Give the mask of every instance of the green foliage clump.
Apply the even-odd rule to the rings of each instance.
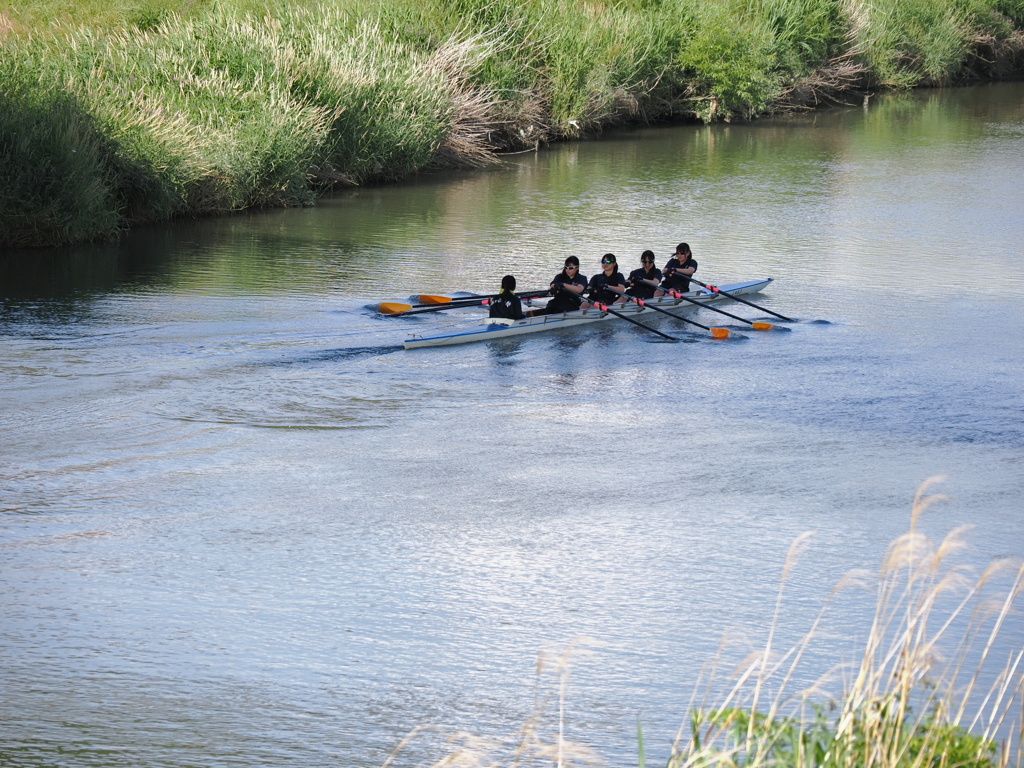
[[[692,734],[700,749],[701,732],[716,731],[718,754],[729,756],[728,763],[736,768],[770,765],[776,768],[847,768],[869,764],[918,766],[929,768],[997,768],[995,744],[990,740],[971,733],[961,725],[943,721],[937,716],[927,717],[916,723],[912,712],[906,711],[901,718],[895,705],[891,702],[867,704],[850,723],[848,728],[841,730],[838,723],[829,719],[823,707],[816,707],[810,720],[797,717],[769,717],[740,708],[726,708],[692,716]]]
[[[880,86],[894,88],[908,88],[916,85],[939,84],[949,81],[961,72],[971,42],[974,17],[966,3],[955,2],[940,2],[936,0],[881,0],[870,5],[857,5],[858,16],[851,21],[854,37],[874,81]]]
[[[750,5],[750,14],[766,25],[772,42],[773,51],[780,70],[800,75],[808,74],[841,52],[845,37],[844,20],[840,4],[831,0],[753,0]]]
[[[770,29],[762,19],[745,15],[737,18],[724,4],[706,3],[699,10],[692,35],[678,55],[678,64],[701,105],[694,108],[694,112],[707,121],[737,113],[748,118],[764,110],[780,85],[775,69],[776,58]]]
[[[75,97],[49,83],[41,82],[31,69],[16,66],[8,58],[0,60],[0,151],[0,232],[5,232],[0,241],[10,246],[40,246],[108,238],[117,231],[120,215],[115,185],[105,161],[111,154],[113,144],[104,135],[96,120]]]
[[[1024,0],[996,0],[993,5],[993,10],[1009,18],[1012,22],[1018,26],[1024,26]]]

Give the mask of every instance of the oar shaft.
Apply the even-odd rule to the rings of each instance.
[[[733,300],[743,303],[787,321],[788,322],[796,322],[785,316],[737,296],[721,289],[716,286],[710,286],[690,276],[689,279],[701,286],[715,293],[719,293]]]
[[[430,308],[436,311],[455,307],[466,306],[472,306],[480,304],[485,297],[479,297],[455,299],[444,302],[434,302],[422,303],[410,305],[412,309]]]
[[[607,312],[615,316],[620,318],[671,341],[678,341],[678,339],[649,326],[612,309],[606,305],[598,302],[592,302],[593,306],[597,307],[600,311]],[[570,293],[574,296],[578,296],[575,292],[571,292],[564,288],[559,289],[565,292]]]
[[[678,320],[692,324],[709,332],[714,338],[721,339],[728,338],[730,334],[730,330],[723,328],[713,328],[705,326],[692,320],[687,319],[656,306],[647,304],[644,300],[638,299],[622,292],[613,291],[635,302],[642,307],[653,309],[664,313]]]
[[[436,312],[459,308],[465,308],[490,304],[496,297],[481,296],[469,298],[449,300],[444,302],[434,302],[413,305],[401,303],[385,302],[379,305],[379,310],[382,314],[393,315],[406,315],[430,312]],[[549,290],[526,292],[515,295],[521,298],[529,299],[547,295]]]
[[[740,317],[714,306],[686,296],[676,291],[669,291],[669,295],[673,296],[674,298],[683,300],[700,306],[727,316],[734,319],[753,325],[753,322],[744,318]]]
[[[413,308],[433,307],[440,306],[449,307],[463,305],[471,305],[479,303],[483,299],[490,297],[487,295],[474,295],[458,298],[449,298],[441,296],[433,296],[436,300],[409,305]],[[530,299],[548,295],[549,289],[518,293],[514,294],[521,299]]]
[[[594,302],[594,306],[601,310],[607,312],[651,332],[671,341],[678,341],[678,339],[649,326],[612,309],[604,304]]]
[[[615,291],[609,288],[611,292],[616,293],[627,298],[627,300],[635,302],[644,307],[660,312],[687,323],[694,325],[710,332],[710,328],[690,319],[682,317],[659,307],[653,305],[623,292]]]
[[[455,308],[464,308],[481,305],[487,305],[490,299],[478,299],[471,302],[454,304],[445,304],[393,313],[404,316],[423,313],[438,312],[448,310]]]

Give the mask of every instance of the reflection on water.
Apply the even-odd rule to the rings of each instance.
[[[497,735],[515,730],[533,708],[537,649],[588,635],[596,644],[574,663],[566,713],[568,737],[588,741],[615,764],[635,759],[635,717],[642,716],[650,759],[664,759],[703,665],[727,628],[762,640],[786,549],[796,535],[815,529],[815,546],[793,574],[779,644],[798,638],[831,587],[849,567],[874,567],[886,543],[905,530],[912,493],[923,478],[944,472],[949,501],[930,510],[922,524],[933,536],[972,521],[970,564],[1024,554],[1021,273],[1024,85],[1006,85],[908,94],[856,108],[744,125],[654,128],[512,157],[496,168],[338,194],[315,208],[239,215],[135,231],[116,244],[0,260],[0,430],[0,653],[0,762],[14,766],[379,765],[409,728],[427,723]],[[404,351],[409,334],[475,323],[479,310],[382,318],[374,305],[421,293],[492,292],[507,272],[525,289],[546,286],[568,254],[580,255],[587,275],[610,249],[629,270],[647,247],[663,262],[681,239],[691,243],[708,283],[771,276],[777,281],[755,302],[799,319],[782,334],[743,330],[741,342],[716,342],[667,318],[648,321],[689,343],[663,343],[643,329],[616,323],[453,348]],[[798,684],[832,665],[867,628],[870,595],[843,593]],[[1024,626],[1014,617],[999,652],[1019,648]],[[440,747],[429,735],[405,759],[411,765]],[[727,309],[754,321],[773,317],[735,303]],[[716,327],[724,318],[701,310],[693,318]]]

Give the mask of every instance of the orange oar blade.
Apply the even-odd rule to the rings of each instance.
[[[775,326],[769,323],[759,322],[753,322],[752,327],[756,330],[771,330]]]
[[[724,339],[729,337],[730,333],[729,329],[721,328],[711,328],[710,330],[713,338],[720,339]]]
[[[422,304],[442,304],[449,303],[453,300],[448,297],[436,295],[420,295],[419,299]]]
[[[406,312],[412,309],[412,305],[400,303],[388,303],[386,302],[379,305],[378,310],[380,313],[388,315],[394,315]]]

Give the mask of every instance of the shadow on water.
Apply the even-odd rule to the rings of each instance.
[[[672,329],[670,333],[674,336],[675,341],[670,341],[653,336],[643,338],[643,341],[650,343],[696,343],[710,340],[706,333],[684,330]],[[729,338],[747,338],[735,333],[731,333]]]
[[[282,367],[299,366],[322,363],[335,363],[386,355],[405,350],[402,345],[384,345],[386,346],[368,347],[342,348],[325,350],[292,358],[278,360],[259,363],[260,366],[273,367]]]
[[[366,265],[378,263],[380,253],[350,237],[343,227],[322,228],[323,213],[312,210],[251,211],[197,220],[183,220],[136,229],[111,242],[45,249],[13,251],[0,255],[0,284],[5,288],[0,299],[0,313],[11,315],[11,320],[61,323],[89,319],[94,301],[118,294],[178,292],[219,294],[285,292],[309,294],[358,285],[362,291],[378,285],[381,276]],[[358,208],[347,215],[362,215],[364,211]]]
[[[512,367],[517,365],[523,361],[518,357],[523,348],[524,343],[522,339],[512,338],[488,342],[486,345],[490,357],[495,365],[506,367]]]

